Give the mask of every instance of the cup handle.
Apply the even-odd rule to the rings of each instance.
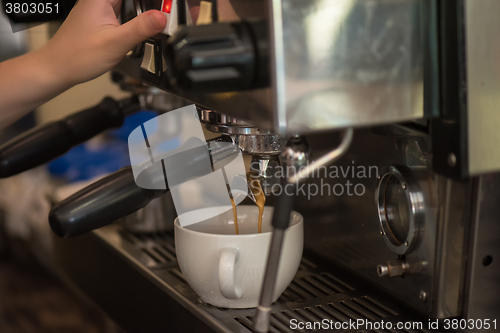
[[[237,259],[238,261],[239,253],[236,248],[224,248],[220,256],[219,265],[219,286],[221,294],[225,297],[229,299],[240,299],[242,295],[241,291],[236,287],[235,276],[235,266]]]

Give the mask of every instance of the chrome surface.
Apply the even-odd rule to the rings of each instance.
[[[285,141],[282,137],[267,130],[263,130],[254,126],[248,122],[217,112],[210,110],[203,109],[198,107],[198,113],[201,121],[204,125],[206,129],[214,133],[227,134],[234,136],[240,147],[245,153],[253,155],[275,155],[280,154]]]
[[[224,134],[220,136],[209,140],[208,139],[207,144],[210,154],[211,161],[213,170],[221,169],[230,162],[240,153],[240,149],[237,144],[234,136]],[[251,187],[251,183],[249,183],[246,178],[242,180],[246,182],[248,187],[247,191],[247,195],[255,204],[256,200]],[[230,193],[230,189],[228,188],[228,189]]]
[[[276,0],[262,1],[230,0],[233,7],[253,7],[236,12],[241,19],[269,17],[272,60],[271,64],[272,84],[270,88],[247,91],[211,94],[201,94],[180,92],[171,87],[167,78],[155,81],[139,70],[139,59],[125,59],[116,67],[117,71],[134,76],[162,89],[173,92],[203,108],[214,110],[235,118],[247,121],[260,129],[280,134],[304,134],[322,130],[363,126],[423,118],[423,42],[420,33],[425,12],[423,4],[426,0],[344,0],[338,1],[316,0]]]
[[[267,333],[270,328],[270,321],[272,309],[272,301],[275,288],[278,271],[277,267],[278,267],[282,251],[285,231],[285,229],[273,228],[272,233],[264,276],[262,284],[258,307],[255,312],[254,328],[256,332]]]
[[[333,163],[344,155],[349,148],[352,141],[354,132],[352,128],[349,128],[344,131],[342,140],[338,147],[317,159],[310,164],[302,168],[302,167],[299,168],[297,173],[288,178],[289,183],[296,183],[307,178],[322,167],[324,166],[328,166]],[[298,154],[302,154],[301,150]],[[284,152],[287,153],[288,149]],[[288,165],[294,165],[293,163]]]
[[[98,264],[101,269],[100,273],[110,277],[108,281],[121,280],[125,277],[119,275],[97,256],[86,256],[86,245],[99,248],[114,256],[113,263],[122,262],[132,271],[138,271],[145,279],[141,285],[129,285],[130,291],[127,297],[133,302],[128,304],[115,300],[105,305],[116,307],[122,316],[139,311],[137,307],[151,309],[158,315],[163,314],[157,320],[165,327],[171,327],[173,308],[153,308],[162,299],[174,300],[170,305],[188,309],[190,316],[181,318],[187,321],[202,320],[212,332],[245,333],[253,332],[254,309],[222,309],[202,303],[195,292],[189,287],[178,266],[172,233],[132,234],[115,225],[97,230],[87,236],[87,242],[80,241],[79,247],[63,240],[57,240],[56,246],[68,259],[60,258],[61,267],[66,274],[78,274],[74,270],[80,266],[71,266],[73,260],[85,261],[87,267]],[[393,299],[366,285],[364,281],[328,264],[312,261],[304,257],[294,280],[288,288],[272,306],[269,333],[291,333],[297,331],[290,328],[290,321],[295,320],[299,323],[324,320],[343,323],[360,319],[372,321],[396,322],[415,321],[427,322],[427,318],[413,312]],[[142,295],[147,280],[156,289],[155,300],[145,299]],[[105,291],[112,295],[115,288],[114,284],[99,285],[100,294]],[[80,283],[89,287],[96,286],[95,280],[88,280],[90,284],[86,285],[88,274],[79,275]],[[145,325],[143,317],[136,317],[137,327]],[[157,327],[150,332],[164,332],[165,328]],[[429,333],[426,329],[417,329],[410,332]],[[335,332],[339,330],[329,329],[321,331],[328,332]],[[115,318],[119,324],[125,318]],[[347,329],[352,333],[360,331]]]
[[[215,170],[220,168],[228,163],[228,159],[233,159],[240,151],[233,137],[229,135],[222,135],[219,137],[214,138],[206,141],[210,154],[211,161],[214,169]]]
[[[255,177],[259,179],[262,189],[266,195],[270,195],[279,184],[280,180],[278,173],[280,171],[281,165],[278,155],[271,155],[267,156],[253,156],[250,165],[250,172],[254,173]]]
[[[141,95],[154,94],[162,92],[165,93],[161,89],[154,87],[148,85],[137,79],[127,75],[123,75],[113,78],[115,83],[119,84],[121,90],[131,92],[137,95]]]
[[[500,102],[500,96],[498,92],[500,88],[500,71],[498,67],[498,60],[500,53],[498,34],[500,23],[496,14],[500,11],[500,2],[495,0],[484,0],[479,1],[465,0],[465,19],[467,74],[466,80],[467,84],[468,121],[468,137],[469,171],[471,175],[476,175],[500,170],[500,152],[498,148],[500,141],[500,114],[497,108]]]
[[[393,260],[381,265],[377,266],[377,272],[380,277],[388,276],[389,277],[397,277],[405,275],[409,270],[409,266],[406,262],[398,260]]]
[[[217,112],[210,110],[198,108],[200,120],[204,125],[207,130],[217,133],[235,134],[236,135],[242,134],[246,135],[251,134],[271,134],[271,132],[267,130],[263,130],[253,125],[246,121],[242,120]]]
[[[375,194],[375,198],[378,208],[378,213],[381,230],[386,244],[390,250],[399,255],[403,255],[412,251],[415,247],[418,241],[418,236],[422,233],[421,229],[425,218],[425,205],[423,201],[424,196],[417,180],[410,169],[403,167],[392,166],[382,170],[379,176],[377,188]],[[394,197],[399,195],[399,199]]]
[[[133,93],[133,94],[138,96],[142,108],[148,110],[154,110],[162,113],[173,110],[188,105],[187,101],[171,93],[166,92],[158,88],[147,85],[132,77],[125,75],[115,80],[115,83],[119,84],[121,90]]]
[[[121,19],[122,24],[127,22],[142,14],[143,10],[140,0],[125,0],[123,5],[121,8],[120,21]],[[141,56],[143,52],[144,47],[143,43],[140,43],[127,53],[128,57],[136,58]]]
[[[352,141],[353,129],[347,129],[340,144],[337,148],[321,157],[310,165],[307,165],[309,158],[309,148],[304,140],[299,137],[294,137],[288,140],[286,147],[282,154],[282,159],[286,168],[292,167],[294,171],[293,175],[283,175],[280,177],[290,184],[297,183],[309,176],[321,166],[329,165],[339,159],[346,151]],[[269,250],[264,278],[262,285],[261,293],[255,317],[255,328],[257,332],[268,332],[270,323],[270,309],[276,281],[277,269],[281,254],[284,231],[288,226],[283,228],[274,227]],[[280,212],[286,216],[290,214],[291,208],[291,204],[289,210]],[[273,218],[273,225],[277,219],[276,214]],[[289,200],[284,196],[280,196],[284,201]],[[280,201],[276,204],[288,205]]]

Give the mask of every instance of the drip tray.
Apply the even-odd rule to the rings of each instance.
[[[183,277],[176,260],[173,233],[132,234],[116,226],[109,226],[82,237],[69,240],[55,240],[58,262],[66,277],[97,303],[119,324],[129,332],[187,332],[198,331],[254,333],[252,325],[255,309],[244,309],[240,310],[219,308],[202,303]],[[320,322],[326,319],[330,324],[361,320],[376,322],[428,322],[427,318],[414,313],[403,305],[361,280],[328,264],[309,259],[305,254],[295,279],[273,306],[270,332],[306,332],[297,328],[299,323]],[[376,329],[367,331],[359,330],[344,330],[348,332],[400,332],[404,333],[429,332],[424,329],[416,330]],[[327,332],[336,330],[320,329]]]

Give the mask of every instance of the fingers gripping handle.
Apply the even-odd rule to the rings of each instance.
[[[239,256],[238,250],[234,248],[227,248],[222,251],[219,262],[219,286],[221,294],[225,297],[229,299],[239,299],[242,297],[242,293],[236,286],[235,270],[235,266]]]

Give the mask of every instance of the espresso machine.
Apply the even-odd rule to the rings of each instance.
[[[123,101],[106,100],[97,107],[52,125],[52,131],[37,129],[0,148],[3,177],[31,168],[110,127],[117,127],[125,115],[147,106],[163,113],[194,102],[200,120],[208,131],[221,135],[207,142],[213,162],[240,150],[250,155],[270,205],[275,205],[274,231],[259,309],[221,309],[200,302],[178,268],[172,231],[134,233],[113,222],[146,206],[150,201],[165,194],[168,189],[148,190],[137,187],[131,169],[123,169],[98,181],[55,206],[49,219],[54,233],[66,239],[56,238],[57,262],[66,280],[97,303],[127,332],[294,332],[290,323],[365,321],[399,323],[423,323],[418,326],[355,329],[349,326],[338,326],[349,332],[425,332],[436,331],[479,332],[486,328],[496,331],[500,310],[499,257],[500,157],[498,152],[500,115],[494,109],[500,98],[500,49],[498,39],[500,2],[493,0],[307,0],[233,0],[203,1],[201,5],[211,10],[204,24],[190,24],[189,11],[198,1],[176,2],[178,27],[138,44],[115,68],[114,80],[134,95]],[[273,267],[280,257],[279,233],[292,208],[304,216],[305,239],[303,261],[293,282],[274,304],[266,304],[266,294],[273,289]],[[150,9],[166,10],[159,0],[123,0],[121,18],[123,23]],[[276,195],[274,188],[280,181],[294,184],[294,195]],[[277,180],[272,171],[279,166],[295,169],[294,175]],[[233,17],[224,17],[217,9],[230,4]],[[85,123],[101,123],[94,131],[82,130]],[[40,154],[40,139],[48,137],[44,152]],[[219,142],[229,143],[232,149],[220,149]],[[63,133],[72,140],[58,140]]]

